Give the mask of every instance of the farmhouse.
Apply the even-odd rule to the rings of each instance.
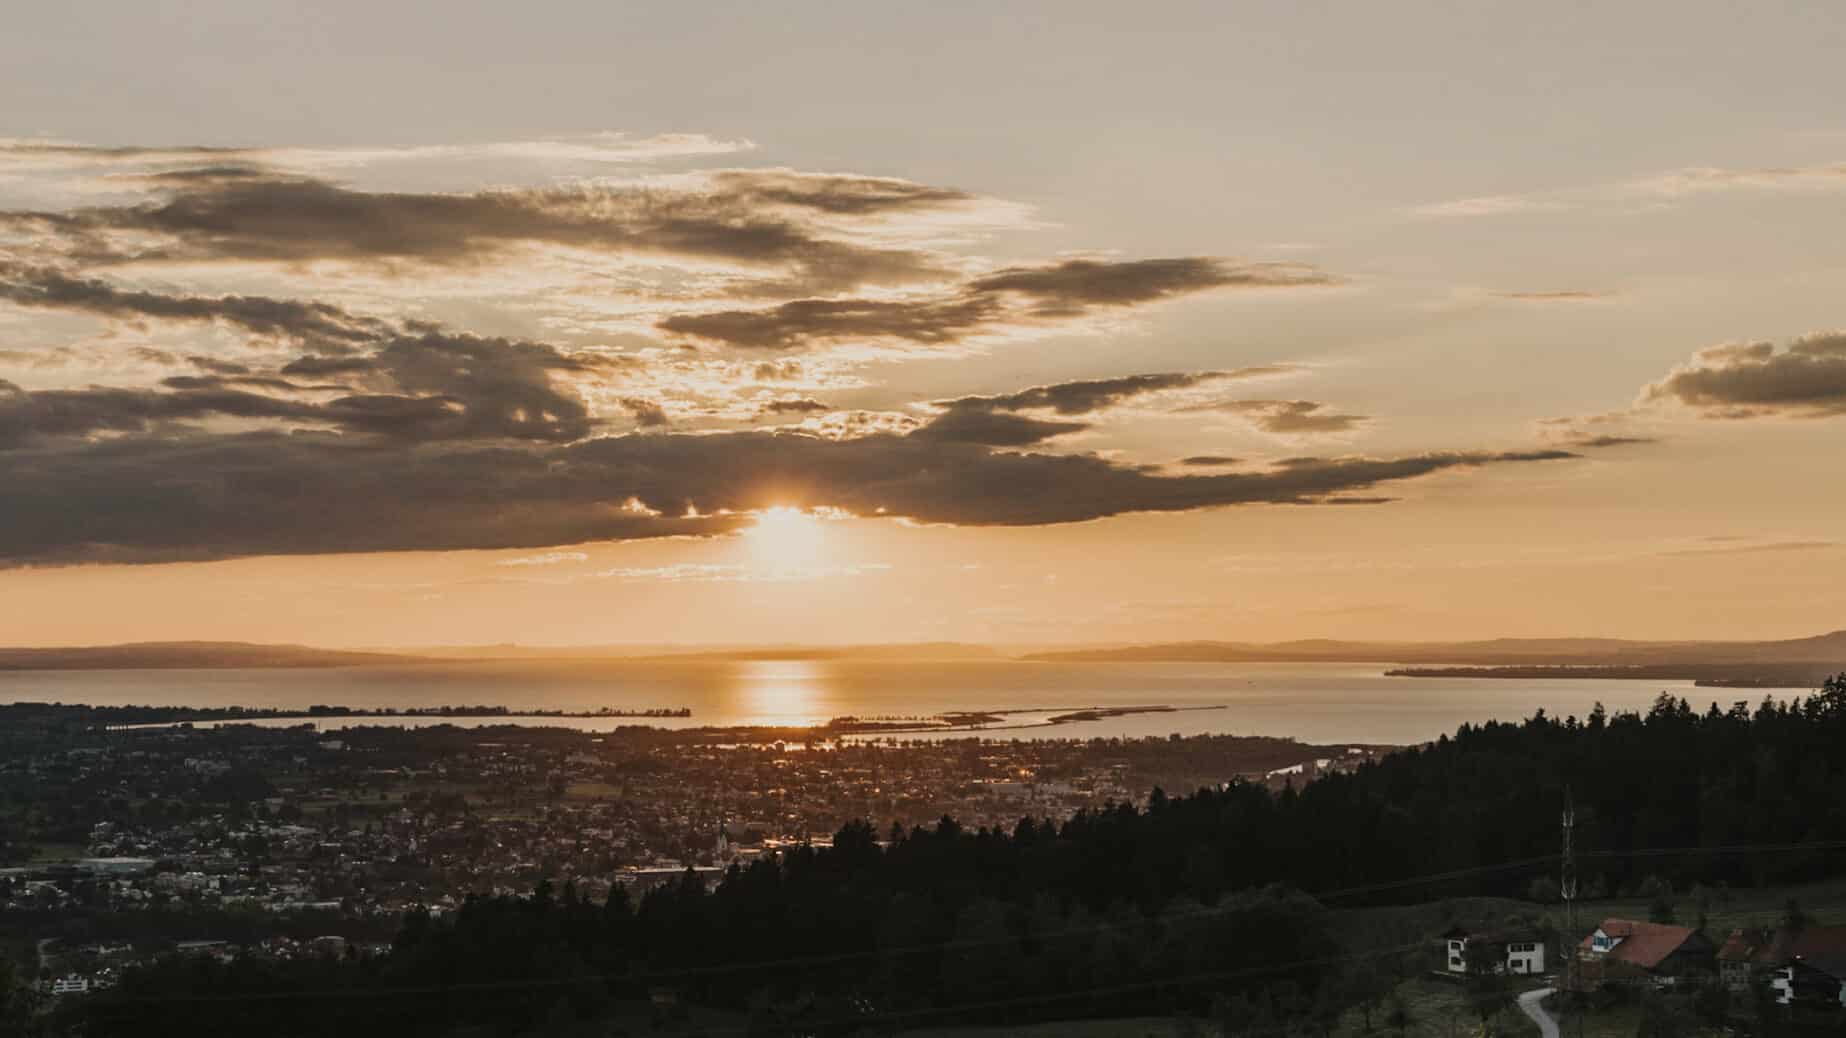
[[[1662,987],[1671,987],[1687,979],[1716,972],[1716,948],[1702,932],[1690,927],[1608,918],[1580,943],[1577,950],[1582,963],[1584,984],[1589,987],[1647,981]]]
[[[1473,932],[1461,927],[1454,927],[1442,934],[1445,954],[1445,971],[1458,976],[1468,971],[1468,951],[1471,945],[1490,947],[1497,971],[1512,974],[1540,974],[1545,971],[1546,945],[1543,935],[1531,930],[1510,930]]]
[[[1846,1005],[1846,926],[1805,926],[1796,928],[1734,930],[1718,953],[1719,972],[1726,986],[1735,991],[1745,990],[1762,979],[1782,1005],[1798,1003],[1813,1006]]]

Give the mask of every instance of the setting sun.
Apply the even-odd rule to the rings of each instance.
[[[775,571],[798,570],[812,568],[820,562],[825,552],[825,540],[822,517],[792,506],[777,506],[755,513],[753,526],[746,529],[744,535],[754,557],[758,562]]]

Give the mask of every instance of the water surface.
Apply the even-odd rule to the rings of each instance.
[[[905,662],[825,661],[593,661],[475,662],[360,668],[0,672],[0,702],[29,700],[104,705],[244,706],[301,709],[317,703],[367,708],[481,705],[569,710],[691,708],[691,719],[549,718],[534,722],[596,730],[634,723],[666,727],[815,724],[837,716],[933,715],[944,711],[1154,705],[1224,709],[1133,715],[1043,729],[992,733],[998,737],[1080,737],[1220,733],[1289,736],[1316,743],[1415,743],[1454,731],[1461,723],[1522,719],[1541,707],[1554,716],[1585,716],[1598,700],[1611,709],[1645,709],[1661,690],[1685,696],[1697,707],[1763,697],[1760,691],[1694,688],[1690,682],[1566,679],[1410,678],[1384,676],[1385,664],[1044,663],[1017,661]],[[468,725],[506,723],[501,718],[454,719]],[[425,718],[360,723],[431,723]]]

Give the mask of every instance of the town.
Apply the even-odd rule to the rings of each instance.
[[[636,895],[688,873],[713,879],[726,868],[797,846],[825,846],[843,823],[864,818],[901,831],[950,816],[966,827],[1011,827],[1023,817],[1061,820],[1082,809],[1145,801],[1154,789],[1188,790],[1242,780],[1283,787],[1372,759],[1387,747],[1316,747],[1279,739],[1225,736],[1133,740],[825,739],[805,730],[671,731],[637,725],[599,733],[547,727],[259,727],[254,725],[127,727],[98,723],[114,715],[84,707],[5,705],[7,754],[0,762],[0,934],[51,995],[76,995],[111,984],[123,968],[174,952],[222,957],[384,954],[406,911],[453,912],[470,894],[530,894],[542,883],[600,903],[618,883]]]

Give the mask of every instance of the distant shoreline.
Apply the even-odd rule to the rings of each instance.
[[[554,649],[513,646],[366,651],[230,642],[168,642],[61,648],[0,648],[0,674],[63,671],[290,670],[499,665],[614,666],[816,662],[850,664],[1218,664],[1222,665],[1327,664],[1378,666],[1390,677],[1690,681],[1697,687],[1781,689],[1815,688],[1833,674],[1846,672],[1846,630],[1809,638],[1751,642],[1673,642],[1588,638],[1502,639],[1466,642],[1370,642],[1321,639],[1270,643],[1203,641],[1008,653],[989,646],[950,642],[876,644],[845,646],[756,646],[677,651],[669,646],[592,646]]]
[[[1742,665],[1641,665],[1623,666],[1558,664],[1553,665],[1424,667],[1403,667],[1386,670],[1385,676],[1417,678],[1459,678],[1517,680],[1540,680],[1545,679],[1690,681],[1700,688],[1774,689],[1816,688],[1834,673],[1846,671],[1846,663],[1838,666],[1791,664]]]

